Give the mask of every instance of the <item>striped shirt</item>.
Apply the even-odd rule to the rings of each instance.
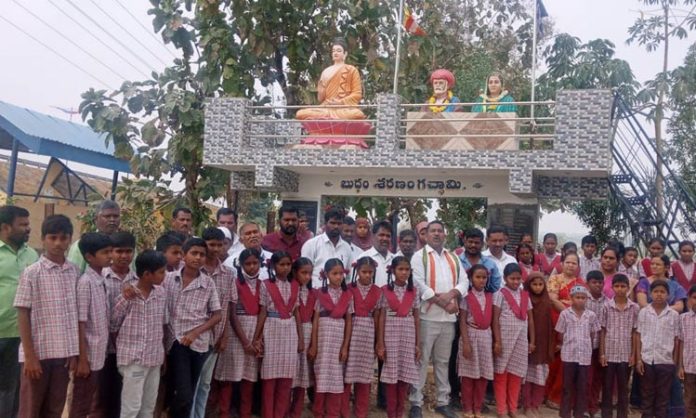
[[[146,367],[153,367],[161,365],[164,361],[163,326],[168,323],[167,304],[167,293],[163,286],[154,286],[148,297],[144,298],[139,289],[135,287],[136,296],[130,300],[126,300],[122,295],[117,296],[111,318],[111,331],[118,334],[116,339],[117,359],[117,365],[122,366],[136,364]]]
[[[104,277],[88,265],[78,282],[77,290],[78,321],[85,324],[85,338],[87,345],[87,355],[90,366],[90,370],[95,371],[102,369],[105,361],[109,336],[109,309],[107,303],[107,291]]]
[[[41,256],[37,262],[27,267],[21,274],[14,303],[15,308],[30,308],[31,332],[35,353],[39,360],[65,358],[79,355],[78,335],[77,282],[80,274],[76,265],[66,261],[61,265]],[[19,362],[24,362],[25,357],[22,344],[19,350]]]
[[[574,363],[581,365],[590,365],[592,356],[592,337],[601,329],[596,314],[589,309],[585,309],[579,317],[571,306],[562,311],[555,328],[557,332],[563,334],[563,341],[561,351],[561,358],[563,362]]]
[[[629,362],[632,349],[632,334],[637,325],[637,319],[640,308],[636,303],[628,299],[623,309],[618,308],[614,299],[608,299],[605,303],[604,309],[600,319],[600,323],[602,328],[606,329],[605,342],[605,355],[607,362],[616,363],[624,363]]]

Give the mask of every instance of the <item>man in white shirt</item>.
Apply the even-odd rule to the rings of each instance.
[[[489,257],[496,263],[500,275],[504,275],[504,269],[508,264],[517,263],[517,260],[512,256],[503,251],[508,243],[508,235],[506,230],[504,227],[497,225],[491,225],[486,232],[486,238],[487,250],[483,251],[481,255]]]
[[[381,287],[387,284],[387,269],[395,255],[389,251],[392,237],[392,225],[387,221],[379,221],[374,224],[372,228],[373,240],[373,247],[360,254],[353,262],[363,257],[370,257],[378,264],[375,272],[374,282],[377,286]]]
[[[311,260],[313,264],[312,284],[313,288],[317,289],[321,287],[322,281],[319,273],[323,270],[325,262],[335,257],[342,261],[345,269],[349,269],[353,260],[351,246],[341,238],[344,214],[340,209],[332,208],[325,213],[324,218],[324,233],[321,234],[305,242],[301,251],[301,255]]]
[[[456,418],[457,414],[449,406],[450,385],[448,379],[448,367],[457,318],[459,298],[467,294],[468,286],[468,279],[458,257],[444,247],[446,236],[443,223],[436,220],[427,225],[426,246],[414,253],[411,259],[414,283],[421,297],[420,324],[420,342],[421,358],[419,383],[414,385],[410,398],[411,405],[410,418],[422,418],[423,391],[427,376],[428,362],[432,358],[437,395],[437,404],[435,411],[448,418]]]
[[[236,253],[240,253],[244,248],[237,233],[237,224],[238,216],[236,212],[229,208],[221,208],[216,212],[217,226],[220,227],[225,227],[230,231],[231,237],[231,245],[228,251],[229,256]]]
[[[261,264],[261,268],[259,273],[259,277],[262,281],[268,279],[268,271],[266,267],[266,261],[271,259],[272,254],[261,247],[261,241],[262,237],[260,227],[255,223],[245,223],[240,229],[240,240],[243,246],[243,247],[228,257],[223,264],[231,269],[236,273],[237,269],[236,265],[240,254],[244,249],[253,248],[258,250],[261,254],[263,259]]]

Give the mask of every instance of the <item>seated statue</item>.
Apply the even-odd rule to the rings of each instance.
[[[504,81],[502,77],[499,73],[495,72],[488,75],[485,94],[481,94],[476,100],[479,104],[472,107],[472,112],[511,112],[513,113],[517,111],[517,105],[508,103],[514,102],[514,100],[507,90],[504,90]]]
[[[454,112],[460,110],[460,108],[453,105],[460,102],[458,97],[454,96],[451,89],[455,84],[455,77],[449,70],[443,69],[437,69],[431,75],[430,80],[433,90],[433,94],[428,100],[428,105],[422,111],[437,113],[442,112]]]
[[[333,65],[323,70],[317,86],[320,107],[314,107],[302,109],[297,112],[296,118],[300,120],[347,119],[351,120],[360,119],[365,119],[363,112],[358,107],[333,107],[333,105],[349,106],[358,104],[362,98],[362,86],[359,72],[355,67],[344,63],[347,55],[347,45],[345,40],[339,38],[334,40],[332,47],[332,55]]]

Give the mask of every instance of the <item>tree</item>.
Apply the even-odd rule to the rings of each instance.
[[[690,48],[682,66],[673,70],[671,77],[673,81],[669,103],[673,113],[668,123],[667,133],[671,135],[671,141],[668,145],[668,155],[678,166],[682,179],[689,189],[692,195],[696,195],[696,43]]]
[[[271,97],[255,90],[255,83],[280,86],[287,104],[312,103],[316,94],[314,85],[323,67],[329,63],[329,43],[338,34],[348,39],[350,61],[362,69],[366,102],[372,101],[379,92],[390,91],[394,65],[393,52],[397,17],[392,4],[370,0],[349,2],[333,0],[280,2],[268,0],[212,0],[196,2],[189,0],[152,0],[153,30],[178,49],[180,55],[171,65],[147,80],[126,82],[114,92],[91,89],[84,93],[80,110],[83,117],[94,130],[107,134],[107,142],[114,142],[117,156],[130,160],[133,172],[138,176],[155,180],[159,185],[170,186],[171,178],[183,181],[185,188],[175,199],[182,198],[194,213],[194,223],[199,224],[210,216],[203,202],[222,197],[230,204],[233,200],[227,172],[202,165],[203,115],[206,99],[221,96],[248,97],[258,104],[270,102]],[[531,38],[531,18],[525,0],[434,0],[416,11],[430,35],[421,39],[407,38],[400,74],[400,94],[409,102],[424,102],[429,95],[428,76],[437,67],[455,68],[458,81],[456,92],[465,100],[472,100],[479,92],[489,71],[503,68],[509,86],[519,89],[514,93],[520,101],[528,97]]]
[[[688,29],[692,30],[696,28],[696,0],[640,0],[644,4],[650,6],[659,6],[659,12],[655,14],[641,12],[640,16],[629,29],[628,44],[635,42],[645,47],[648,52],[655,52],[662,46],[662,70],[653,79],[644,83],[644,89],[639,93],[638,97],[641,103],[640,111],[645,113],[648,120],[654,125],[655,143],[658,153],[663,153],[665,149],[663,131],[663,123],[669,110],[668,98],[671,93],[670,87],[673,83],[669,69],[669,55],[670,39],[674,38],[683,39],[687,37]],[[664,177],[661,160],[657,158],[657,169],[655,181],[656,195],[656,205],[659,218],[664,212]],[[681,10],[683,6],[687,11]]]

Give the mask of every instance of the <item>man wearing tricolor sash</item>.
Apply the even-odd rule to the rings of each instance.
[[[413,388],[410,398],[412,407],[410,413],[411,418],[422,418],[423,390],[427,376],[428,362],[432,360],[437,396],[437,402],[435,411],[448,418],[454,418],[458,415],[449,408],[450,385],[448,379],[448,365],[455,332],[454,324],[457,319],[459,297],[467,294],[468,286],[467,275],[456,255],[443,247],[446,236],[443,223],[438,220],[428,223],[426,238],[427,245],[413,254],[411,261],[414,283],[422,296],[421,313],[421,347],[420,381]]]

